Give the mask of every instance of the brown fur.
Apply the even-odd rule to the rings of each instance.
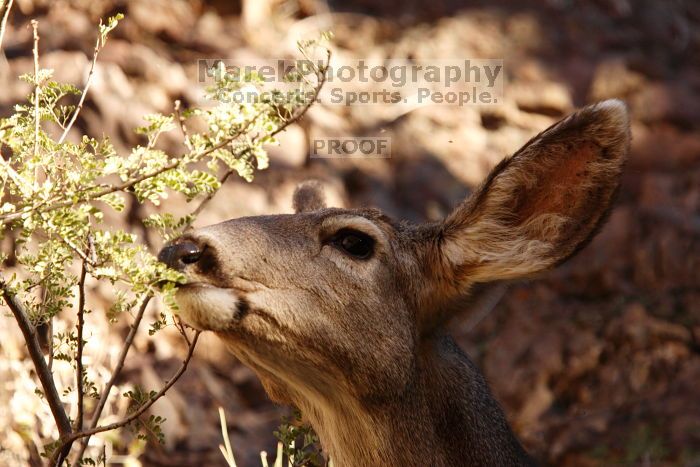
[[[474,465],[526,465],[532,463],[514,436],[480,373],[442,329],[443,321],[453,314],[474,283],[520,277],[550,268],[572,255],[593,236],[609,209],[629,146],[629,124],[623,103],[609,101],[580,111],[533,138],[520,151],[497,166],[479,190],[441,223],[414,226],[397,223],[375,210],[325,209],[317,184],[305,184],[293,197],[297,214],[236,219],[194,231],[178,241],[196,243],[203,253],[195,264],[179,265],[191,282],[176,293],[184,320],[193,326],[214,331],[240,360],[255,371],[272,399],[299,407],[310,421],[337,467],[402,465],[439,466]],[[351,228],[375,239],[374,253],[367,259],[356,259],[341,251],[333,241],[335,235]]]

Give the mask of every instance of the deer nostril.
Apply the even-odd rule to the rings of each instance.
[[[186,265],[190,265],[196,263],[202,257],[202,249],[197,245],[190,241],[183,241],[164,247],[158,255],[158,260],[162,262],[173,269],[181,269]]]
[[[200,259],[201,255],[201,251],[198,250],[198,251],[186,254],[180,258],[180,261],[186,264],[193,264],[197,262]]]

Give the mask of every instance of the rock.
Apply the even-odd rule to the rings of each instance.
[[[205,11],[199,18],[193,31],[191,39],[192,45],[198,49],[208,50],[212,49],[221,54],[228,56],[233,48],[240,48],[244,46],[242,34],[238,17],[222,17],[212,11]],[[230,5],[230,1],[225,3]]]
[[[654,169],[678,169],[691,167],[700,161],[700,134],[696,131],[684,131],[673,125],[666,123],[659,123],[651,125],[644,125],[637,123],[632,126],[632,148],[630,160],[630,165],[634,167]]]
[[[143,83],[140,86],[136,87],[136,93],[134,97],[134,100],[154,110],[167,115],[173,111],[174,106],[174,102],[161,84]]]
[[[140,30],[144,31],[156,36],[163,35],[177,42],[185,42],[196,21],[197,17],[193,8],[193,2],[185,1],[154,0],[147,2],[132,0],[128,4],[128,11],[127,18],[137,24]]]
[[[86,12],[72,6],[67,2],[55,2],[56,7],[49,9],[47,17],[39,22],[40,44],[40,50],[56,51],[61,49],[68,50],[78,49],[90,54],[91,59],[95,41],[97,26],[97,21],[93,21]]]
[[[84,87],[88,74],[90,65],[90,61],[86,55],[81,52],[57,50],[44,54],[40,60],[42,67],[54,70],[53,79],[59,82],[72,84],[80,89]]]
[[[135,91],[129,80],[120,67],[113,63],[104,63],[98,62],[95,67],[92,88],[92,94],[98,101],[99,98],[110,99],[114,99],[124,101],[128,101],[135,95]]]
[[[513,98],[520,109],[526,112],[551,116],[561,116],[571,111],[573,107],[570,91],[566,86],[558,82],[546,81],[524,82],[526,81],[517,81],[508,84],[508,95]]]
[[[189,83],[182,66],[156,53],[153,49],[140,44],[135,44],[116,39],[110,41],[100,55],[100,61],[104,63],[110,62],[119,66],[125,75],[142,79],[156,86],[160,87],[171,96],[176,96],[182,93]]]
[[[640,91],[646,82],[645,77],[640,73],[630,70],[624,60],[616,58],[602,61],[596,68],[589,92],[589,101],[596,101],[614,98],[619,98],[626,99]]]

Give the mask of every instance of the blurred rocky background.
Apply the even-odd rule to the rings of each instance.
[[[296,40],[326,29],[334,32],[336,57],[408,57],[418,59],[503,58],[505,62],[505,100],[502,105],[478,107],[434,106],[401,111],[364,106],[314,106],[305,119],[283,133],[280,146],[271,148],[271,165],[251,182],[230,179],[198,221],[202,225],[244,215],[290,212],[293,187],[309,177],[321,179],[336,206],[377,206],[393,216],[416,221],[440,219],[476,185],[498,161],[577,106],[611,97],[624,98],[632,111],[632,150],[616,209],[596,240],[572,261],[535,281],[485,291],[475,310],[453,323],[453,332],[485,374],[528,450],[545,465],[700,465],[700,109],[700,3],[693,0],[355,0],[326,2],[319,0],[16,0],[0,58],[0,114],[5,115],[31,91],[16,76],[32,70],[30,18],[39,19],[41,66],[54,69],[58,79],[82,87],[92,55],[98,19],[122,11],[126,16],[99,58],[95,80],[78,126],[90,135],[108,135],[119,149],[139,143],[133,130],[146,112],[171,112],[175,98],[187,105],[202,99],[196,60],[204,58],[290,57]],[[146,466],[222,466],[217,406],[225,407],[239,466],[259,465],[259,450],[274,451],[273,431],[286,409],[272,406],[252,373],[229,357],[214,338],[205,339],[187,373],[155,408],[165,418],[166,445],[149,444],[138,459]],[[176,332],[165,331],[153,339],[141,336],[123,377],[156,388],[178,366],[183,350]],[[390,135],[393,146],[390,159],[310,159],[308,142],[317,135]],[[11,436],[19,415],[8,399],[17,388],[5,380],[3,449],[26,449],[36,462],[29,437]],[[3,316],[1,346],[6,355],[22,355],[22,344],[11,320]],[[110,222],[126,223],[156,250],[158,240],[147,235],[139,221],[144,216],[135,208]],[[92,336],[116,347],[124,335],[98,336],[102,326]]]

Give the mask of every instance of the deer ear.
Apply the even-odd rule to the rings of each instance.
[[[553,267],[573,255],[591,239],[604,221],[619,185],[621,171],[629,149],[630,133],[627,109],[620,100],[609,100],[585,108],[557,123],[531,140],[515,154],[497,165],[480,188],[448,217],[441,227],[439,246],[442,263],[448,268],[455,285],[521,277]]]
[[[313,180],[308,180],[299,184],[295,190],[293,197],[293,206],[296,213],[310,212],[322,209],[326,207],[323,189],[319,181]]]

